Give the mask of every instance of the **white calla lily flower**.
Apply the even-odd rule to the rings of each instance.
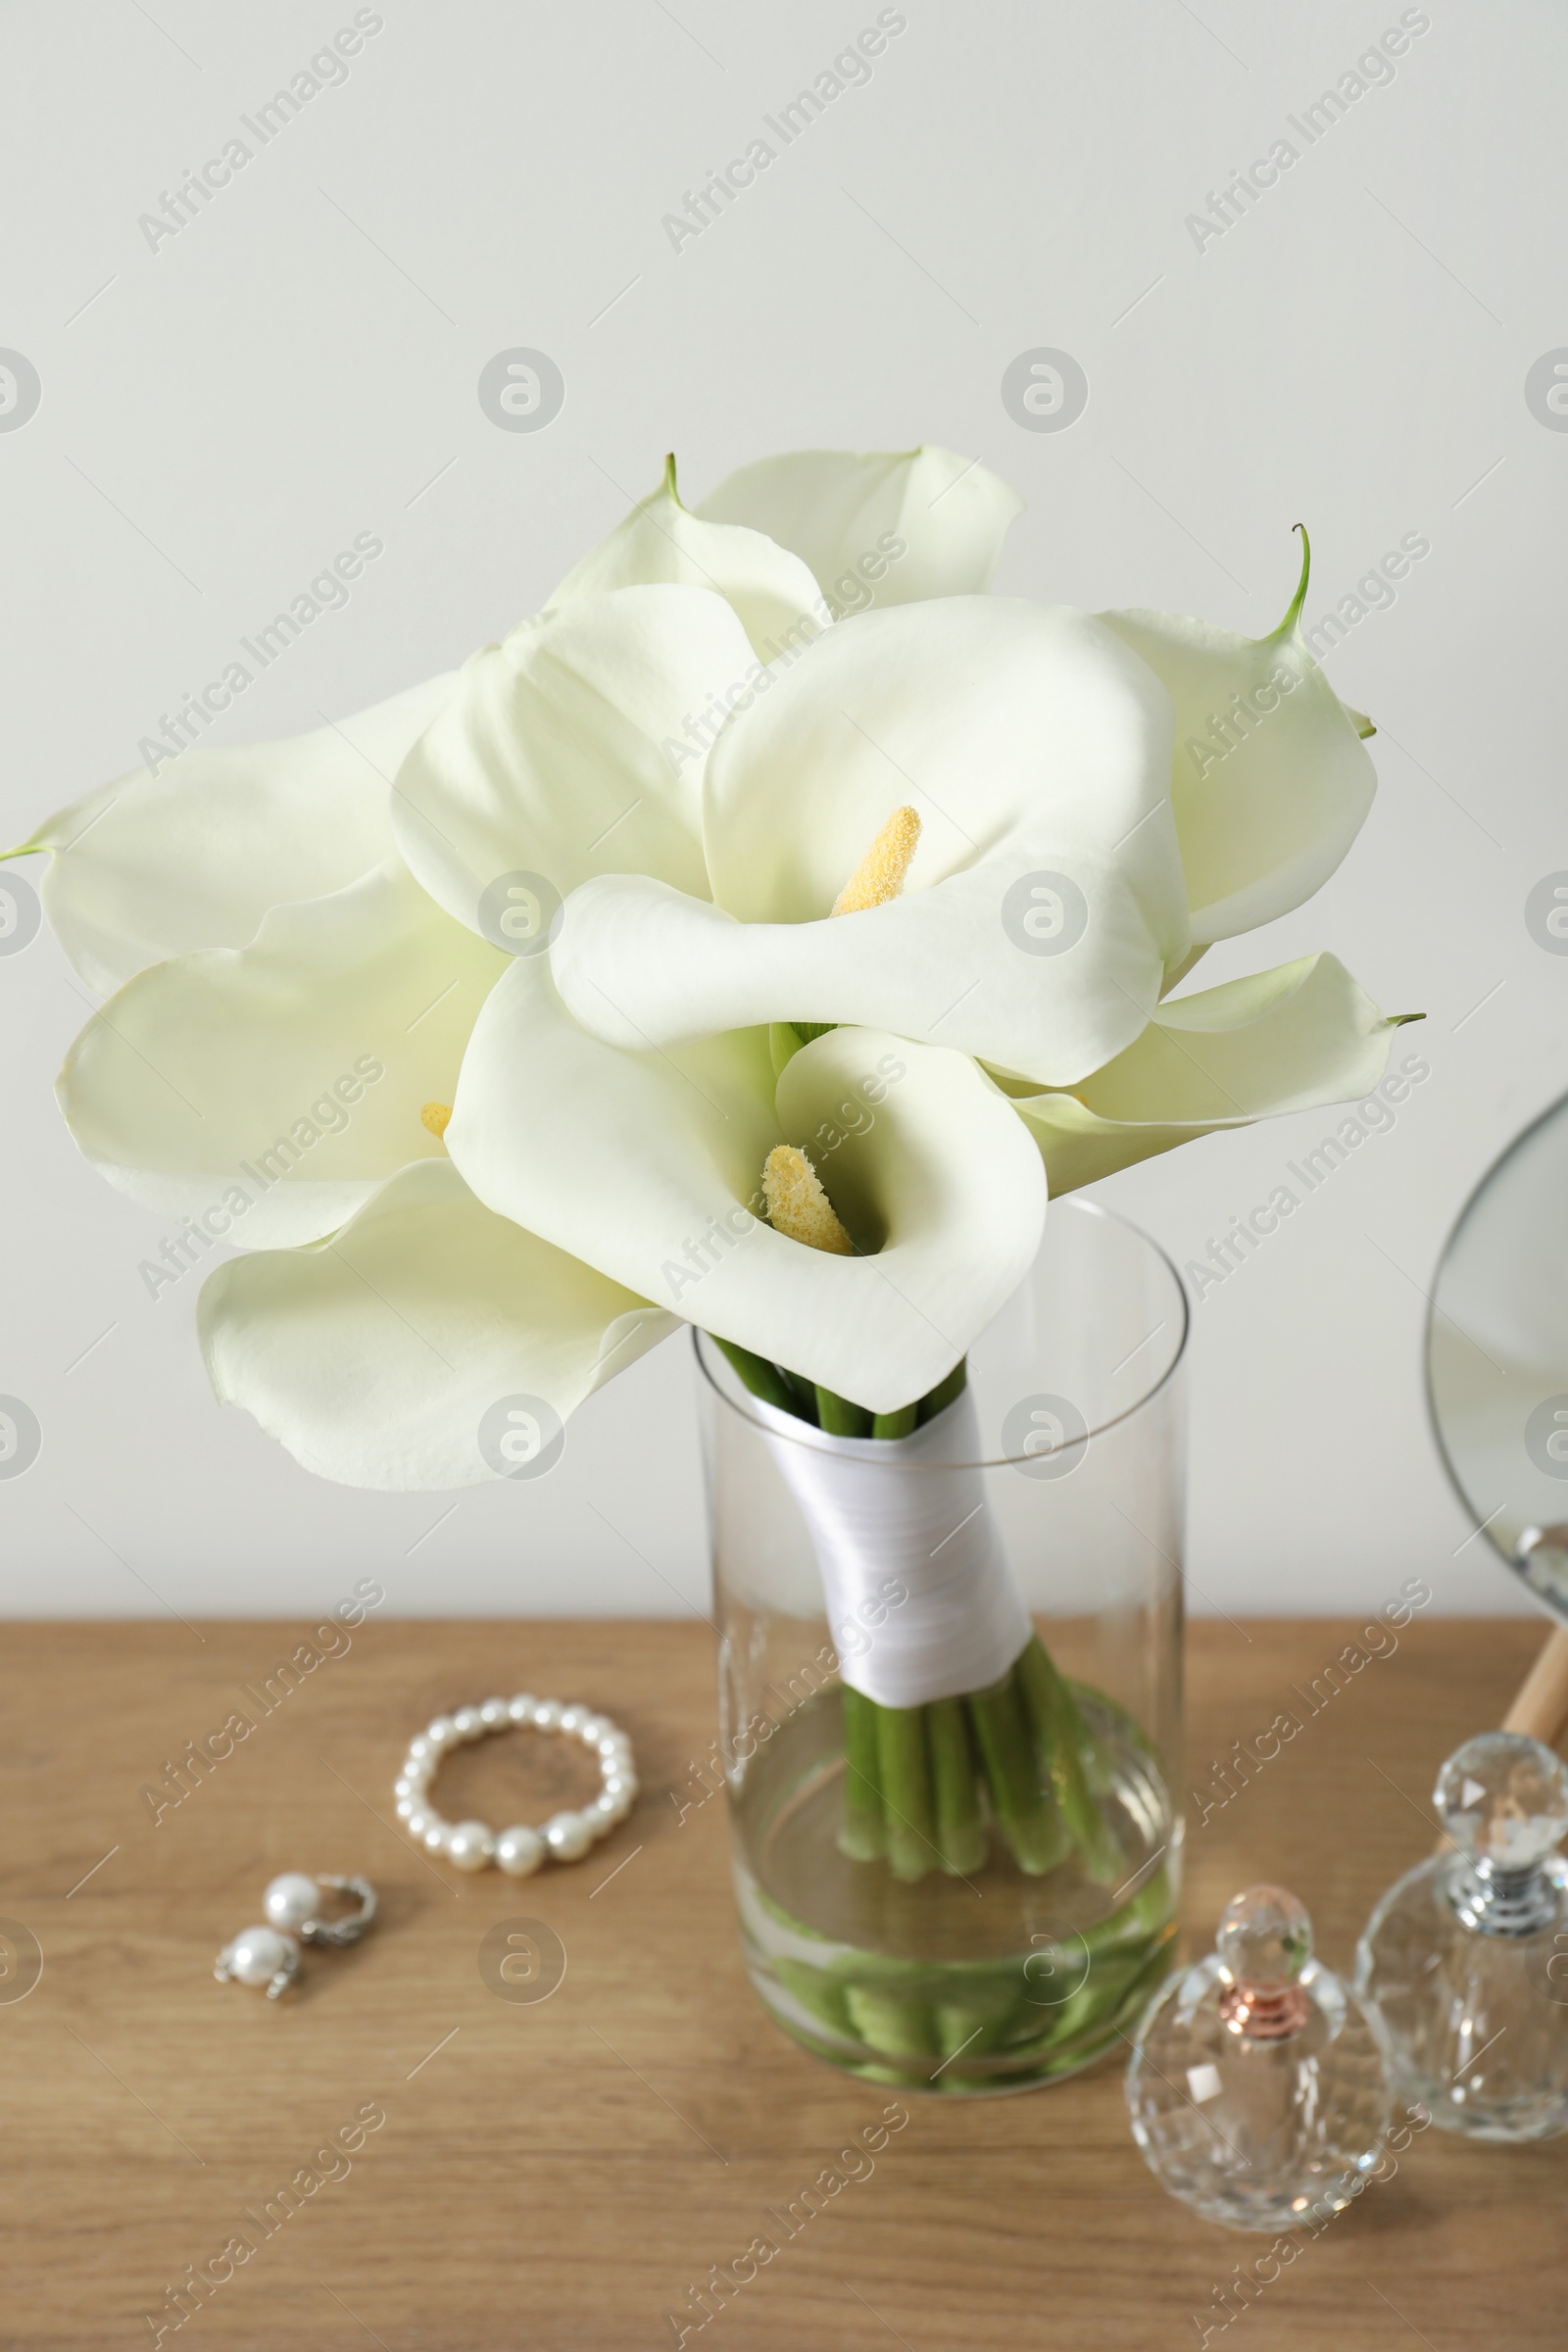
[[[1136,1038],[1189,946],[1180,861],[1168,802],[1169,703],[1151,671],[1094,619],[1056,608],[974,598],[910,606],[842,621],[727,722],[708,762],[703,829],[714,907],[643,877],[591,882],[573,897],[552,954],[559,987],[577,1019],[613,1043],[665,1045],[728,1024],[795,1020],[883,1025],[922,1042],[956,1048],[1042,1083],[1071,1083]],[[899,804],[919,815],[919,843],[899,895],[848,914],[833,912],[843,888]]]
[[[453,917],[500,943],[540,947],[564,896],[592,875],[628,870],[657,877],[706,897],[701,800],[705,754],[694,744],[686,760],[672,760],[665,746],[724,681],[760,669],[737,614],[721,597],[692,586],[650,583],[583,597],[524,624],[466,663],[453,698],[399,768],[393,817],[398,846],[420,883]],[[518,875],[532,878],[534,920],[516,937],[506,929],[509,890]]]
[[[678,497],[672,455],[659,488],[636,504],[620,525],[567,575],[549,602],[552,609],[627,586],[666,583],[698,587],[718,595],[733,608],[755,652],[766,662],[791,644],[808,641],[831,617],[808,564],[759,528],[745,527],[734,517],[711,519],[686,510]]]
[[[271,907],[337,891],[376,867],[394,852],[388,787],[403,758],[450,697],[458,681],[451,672],[369,710],[292,740],[231,747],[194,747],[155,768],[142,767],[57,812],[15,855],[53,853],[40,889],[45,910],[73,964],[90,986],[106,996],[151,964],[201,950],[244,947]]]
[[[836,612],[986,592],[1006,532],[1023,508],[1023,500],[980,464],[936,446],[900,453],[807,451],[762,460],[732,472],[696,510],[709,522],[749,526],[804,560]]]
[[[270,911],[250,947],[173,958],[135,978],[88,1023],[70,1053],[57,1088],[62,1108],[79,1147],[110,1180],[146,1206],[251,1249],[293,1246],[333,1233],[404,1163],[442,1152],[438,1135],[420,1124],[424,1104],[450,1105],[474,1018],[510,958],[444,914],[395,860],[342,892]]]
[[[210,1376],[220,1400],[240,1404],[309,1471],[355,1487],[403,1490],[450,1489],[529,1468],[529,1449],[549,1467],[550,1415],[562,1424],[588,1395],[676,1327],[673,1318],[478,1203],[448,1160],[409,1166],[391,1178],[330,1241],[315,1249],[267,1250],[231,1262],[210,1277],[201,1294],[198,1327]],[[527,1431],[531,1445],[508,1455],[509,1421]]]
[[[1370,721],[1341,704],[1304,643],[1298,624],[1308,580],[1309,555],[1305,533],[1298,590],[1277,631],[1254,641],[1190,618],[1135,610],[1100,615],[1157,675],[1173,700],[1175,719],[1171,797],[1185,872],[1193,940],[1203,945],[1269,922],[1303,903],[1335,872],[1369,812],[1377,779],[1360,738],[1372,732]]]
[[[519,959],[490,997],[474,1028],[446,1140],[455,1162],[480,1200],[646,1298],[876,1412],[896,1410],[934,1386],[955,1364],[1032,1263],[1046,1210],[1041,1158],[1006,1101],[966,1056],[867,1028],[842,1027],[796,1052],[775,1081],[765,1031],[735,1031],[708,1038],[678,1054],[623,1052],[584,1032],[562,1005],[543,958]],[[759,1220],[763,1164],[781,1143],[808,1151],[858,1253],[841,1255],[801,1244]]]
[[[1038,1140],[1054,1197],[1201,1136],[1298,1109],[1365,1096],[1381,1077],[1397,1020],[1386,1017],[1336,957],[1323,953],[1164,1003],[1133,1044],[1072,1090],[1026,1095],[1009,1086],[1014,1107]]]
[[[208,1282],[200,1318],[213,1382],[321,1474],[368,1486],[437,1487],[512,1472],[479,1429],[497,1404],[559,1417],[680,1319],[704,1326],[767,1380],[814,1384],[823,1420],[860,1408],[898,1420],[944,1382],[1032,1261],[1048,1196],[1222,1126],[1367,1091],[1381,1071],[1392,1027],[1331,956],[1180,998],[1169,995],[1209,942],[1288,910],[1332,872],[1365,814],[1373,785],[1359,719],[1336,700],[1298,636],[1302,584],[1281,629],[1257,644],[1158,613],[1085,614],[983,594],[1018,501],[980,466],[926,448],[901,455],[806,452],[741,469],[691,513],[666,477],[563,583],[546,611],[447,677],[294,743],[187,753],[74,803],[25,846],[54,856],[41,895],[76,968],[113,995],[67,1058],[59,1096],[78,1145],[110,1179],[204,1248],[221,1240],[250,1252]]]

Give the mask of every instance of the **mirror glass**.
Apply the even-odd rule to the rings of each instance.
[[[1521,1134],[1490,1170],[1466,1205],[1444,1250],[1431,1297],[1426,1348],[1429,1400],[1440,1448],[1461,1499],[1502,1558],[1544,1605],[1568,1620],[1568,1097]]]

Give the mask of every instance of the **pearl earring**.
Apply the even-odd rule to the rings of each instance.
[[[247,1928],[225,1945],[215,1963],[214,1976],[220,1982],[234,1982],[266,1988],[269,1999],[275,1999],[295,1981],[301,1967],[301,1942],[341,1949],[355,1942],[367,1932],[377,1914],[377,1897],[369,1882],[362,1878],[323,1874],[316,1877],[287,1872],[274,1879],[266,1888],[263,1906],[268,1924]],[[320,1917],[321,1889],[332,1888],[356,1896],[360,1910],[339,1920]]]

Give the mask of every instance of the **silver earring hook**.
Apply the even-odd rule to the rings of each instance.
[[[373,1923],[378,1912],[378,1898],[370,1883],[363,1877],[317,1873],[317,1885],[356,1896],[361,1906],[359,1912],[341,1919],[329,1920],[314,1917],[302,1922],[298,1932],[304,1941],[313,1945],[347,1947],[360,1939]]]

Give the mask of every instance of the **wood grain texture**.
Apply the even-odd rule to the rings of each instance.
[[[666,2315],[715,2263],[730,2263],[888,2101],[800,2053],[763,2015],[743,1974],[731,1911],[721,1799],[676,1816],[713,1733],[711,1636],[687,1624],[367,1623],[156,1827],[139,1791],[189,1740],[212,1731],[307,1630],[271,1624],[9,1626],[5,1639],[2,1913],[39,1939],[44,1974],[27,1998],[0,2003],[5,2195],[0,2347],[148,2345],[157,2314],[171,2343],[300,2352],[380,2344],[386,2352],[632,2352],[676,2341]],[[1262,2247],[1196,2221],[1161,2193],[1129,2139],[1116,2067],[1046,2091],[970,2105],[909,2099],[907,2127],[691,2341],[720,2347],[1095,2348],[1169,2352],[1216,2324],[1212,2290]],[[1345,1967],[1370,1902],[1430,1847],[1434,1770],[1458,1739],[1500,1719],[1541,1639],[1533,1621],[1415,1623],[1310,1716],[1299,1699],[1356,1628],[1322,1620],[1192,1629],[1189,1786],[1218,1796],[1210,1763],[1293,1707],[1303,1731],[1228,1802],[1193,1807],[1188,1942],[1205,1949],[1223,1900],[1252,1879],[1281,1877],[1311,1905],[1324,1956]],[[1566,2141],[1523,2152],[1469,2149],[1432,2131],[1212,2343],[1302,2352],[1559,2348],[1564,2340]],[[634,1734],[645,1791],[634,1816],[584,1864],[521,1883],[457,1876],[408,1846],[393,1829],[390,1785],[409,1735],[437,1708],[521,1688],[592,1701]],[[262,1886],[282,1868],[367,1873],[383,1890],[383,1922],[351,1953],[307,1956],[304,1984],[277,2004],[211,1978],[220,1943],[258,1915]],[[386,2119],[175,2334],[164,2296],[368,2104]],[[570,1791],[571,1757],[542,1743],[504,1738],[466,1752],[442,1776],[441,1802],[502,1823]],[[481,1982],[476,1954],[487,1930],[522,1915],[545,1921],[565,1947],[565,1978],[543,2003],[505,2002]]]

